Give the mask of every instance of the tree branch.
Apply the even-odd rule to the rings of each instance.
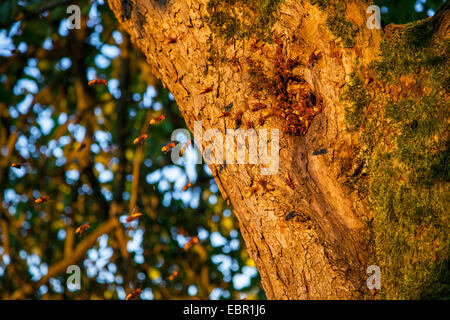
[[[110,218],[82,240],[76,247],[71,255],[56,263],[48,269],[48,273],[44,276],[36,283],[24,285],[22,288],[17,290],[11,295],[10,299],[24,299],[36,289],[49,281],[49,279],[65,271],[68,266],[76,263],[80,260],[88,249],[94,246],[100,236],[104,234],[108,234],[121,224],[117,218]]]

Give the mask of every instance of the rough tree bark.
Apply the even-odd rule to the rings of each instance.
[[[303,62],[292,71],[304,78],[316,96],[323,99],[323,109],[314,119],[304,137],[280,133],[280,165],[277,174],[267,177],[262,176],[258,165],[242,165],[210,166],[223,196],[232,203],[248,251],[259,269],[263,287],[269,299],[345,299],[358,298],[366,291],[366,269],[373,261],[367,240],[369,231],[364,221],[372,218],[367,202],[344,186],[342,178],[343,162],[350,157],[357,142],[355,135],[348,131],[344,122],[345,107],[339,98],[339,91],[348,80],[357,58],[361,66],[367,66],[378,56],[382,30],[360,27],[352,48],[345,48],[326,26],[326,13],[308,2],[286,0],[276,12],[278,19],[273,28],[273,33],[279,36],[283,45],[283,54],[288,58],[298,58]],[[232,115],[242,110],[244,122],[254,119],[254,113],[248,109],[247,101],[252,99],[251,71],[245,62],[247,58],[258,59],[270,67],[277,47],[276,43],[262,43],[256,51],[251,48],[252,39],[226,43],[215,36],[204,18],[207,0],[161,1],[145,0],[132,2],[128,1],[110,0],[109,4],[118,19],[147,58],[155,73],[171,91],[189,128],[193,133],[194,121],[202,121],[203,129],[218,128],[222,133],[236,126],[232,117],[218,118],[224,107],[233,102]],[[347,3],[346,15],[349,20],[359,26],[365,26],[368,15],[366,11],[368,4],[364,1],[352,1]],[[249,198],[245,195],[260,178],[267,178],[276,190],[265,192],[261,189]],[[275,128],[283,132],[284,120],[276,116],[268,118],[262,128]],[[306,62],[315,50],[321,51],[321,59],[314,66]],[[224,58],[212,63],[207,59],[215,49]],[[282,178],[288,171],[295,185],[295,190],[291,189]],[[268,102],[274,99],[272,91],[268,90],[262,94]],[[199,96],[200,91],[212,85],[214,91]],[[293,210],[298,216],[291,220],[285,218]],[[327,151],[318,155],[312,154],[321,148]]]

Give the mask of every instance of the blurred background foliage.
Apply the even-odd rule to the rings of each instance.
[[[402,24],[423,19],[433,15],[436,11],[446,0],[375,0],[374,3],[379,6],[380,6],[383,20],[386,25],[392,23],[398,24]]]
[[[143,288],[142,299],[175,299],[182,298],[217,299],[264,298],[255,266],[244,247],[232,212],[220,195],[207,165],[194,165],[195,151],[186,151],[187,160],[179,165],[173,164],[168,154],[161,153],[161,147],[168,143],[174,130],[186,126],[172,96],[152,74],[144,56],[132,45],[104,1],[79,1],[82,17],[81,30],[68,30],[66,5],[52,6],[59,1],[5,1],[0,6],[1,38],[0,83],[0,150],[2,154],[0,184],[1,203],[0,284],[0,298],[17,297],[23,286],[38,284],[26,298],[59,299],[122,299],[134,288]],[[81,290],[72,292],[67,289],[65,268],[46,283],[39,282],[52,266],[70,257],[83,240],[116,214],[122,223],[119,230],[101,235],[76,263],[82,270]],[[200,243],[187,252],[182,246],[193,236],[199,236]],[[95,78],[108,79],[108,86],[89,87],[86,83]],[[129,225],[124,219],[135,209],[144,215]],[[146,129],[149,119],[166,114],[166,121]],[[80,237],[74,235],[75,228],[87,222],[92,227]],[[133,139],[146,132],[150,136],[141,146],[133,145]],[[51,202],[35,206],[34,199],[49,194]],[[22,169],[10,168],[11,162],[26,162]],[[193,183],[192,189],[181,191],[188,181]],[[172,280],[167,279],[177,268],[180,273]],[[83,143],[87,147],[78,151]],[[187,137],[179,136],[181,142]],[[122,250],[126,246],[128,254]]]
[[[124,299],[133,288],[142,288],[141,299],[220,299],[265,298],[254,263],[247,253],[231,209],[223,200],[207,166],[194,164],[196,153],[191,149],[182,163],[174,164],[168,156],[161,152],[161,147],[169,142],[173,130],[186,127],[172,96],[152,74],[145,58],[130,41],[103,0],[77,2],[82,12],[81,30],[69,30],[66,9],[72,2],[67,0],[27,1],[8,0],[0,2],[0,294],[0,299],[21,297],[35,299]],[[388,1],[379,1],[385,22],[403,23],[432,15],[442,1]],[[81,290],[71,292],[66,285],[68,264],[80,265],[82,273]],[[108,79],[107,87],[88,87],[87,82],[96,78]],[[164,113],[167,119],[159,125],[148,128],[147,121]],[[186,252],[182,246],[193,236],[198,236],[201,242]],[[135,210],[144,213],[139,220],[127,224],[124,219]],[[75,229],[84,223],[90,223],[90,229],[81,236],[75,236]],[[133,139],[146,132],[150,137],[140,146],[133,145]],[[49,194],[51,201],[36,206],[34,199]],[[110,220],[120,218],[119,227],[111,228]],[[21,169],[11,168],[13,162],[26,163]],[[192,189],[181,191],[188,181],[193,183]],[[168,277],[176,270],[180,271],[172,281]],[[187,137],[179,135],[175,138],[183,143]]]

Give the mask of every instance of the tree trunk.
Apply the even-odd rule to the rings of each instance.
[[[248,105],[255,101],[275,106],[280,92],[292,92],[294,86],[303,85],[302,78],[316,99],[314,116],[311,123],[302,123],[307,130],[303,135],[284,132],[285,120],[277,114],[267,118],[263,125],[255,124],[255,129],[280,129],[279,169],[274,175],[262,175],[259,165],[245,164],[209,165],[224,198],[231,202],[249,253],[256,263],[268,299],[346,299],[359,298],[368,293],[366,285],[366,268],[374,262],[368,240],[371,235],[366,222],[373,217],[366,200],[345,184],[344,174],[359,169],[349,167],[358,144],[358,132],[349,131],[345,123],[345,104],[340,101],[340,92],[354,70],[356,60],[367,72],[367,79],[371,77],[369,66],[379,53],[382,30],[365,28],[368,17],[366,1],[353,1],[347,4],[345,12],[347,19],[360,28],[351,45],[334,35],[326,24],[328,13],[307,1],[284,1],[276,11],[277,20],[272,29],[275,42],[264,42],[253,37],[249,39],[226,41],[217,36],[205,20],[207,0],[167,1],[129,1],[109,0],[110,6],[135,43],[146,56],[156,75],[172,93],[190,130],[194,132],[194,121],[201,121],[203,130],[218,129],[225,135],[226,130],[235,129],[237,122],[234,118],[239,111],[243,112],[241,128],[247,129],[247,123],[258,119],[265,110],[251,111]],[[293,80],[279,85],[284,86],[275,90],[269,86],[255,87],[271,78],[277,79],[280,68],[275,61],[284,62],[286,71]],[[252,195],[247,193],[263,178],[275,189],[262,185]],[[229,117],[218,117],[233,102]],[[294,184],[294,191],[285,180],[286,172]],[[199,94],[203,89],[213,87],[212,93]],[[266,80],[258,79],[259,68]],[[299,65],[292,63],[298,58]]]

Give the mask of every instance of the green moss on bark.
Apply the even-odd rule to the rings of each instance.
[[[353,47],[355,43],[355,38],[359,28],[346,18],[345,11],[346,7],[345,2],[332,3],[332,10],[328,10],[328,16],[326,22],[327,27],[334,36],[340,38],[344,47],[349,48]]]
[[[276,20],[276,11],[283,0],[209,0],[207,7],[207,16],[204,18],[211,28],[214,34],[226,40],[240,40],[252,36],[256,36],[265,41],[270,41],[272,38],[272,28]]]
[[[440,283],[439,275],[435,273],[443,264],[448,263],[449,251],[448,231],[450,226],[448,211],[449,206],[448,187],[448,143],[442,139],[448,129],[444,115],[445,105],[443,99],[436,98],[436,91],[419,99],[402,99],[395,102],[389,102],[385,111],[385,116],[395,135],[382,135],[393,144],[392,149],[378,141],[369,164],[371,176],[369,184],[369,199],[374,212],[374,230],[377,261],[383,269],[384,285],[383,293],[388,298],[413,299],[436,295],[440,290],[448,295],[450,274],[447,274],[447,283]]]
[[[431,18],[399,27],[391,26],[386,29],[386,38],[382,44],[380,59],[374,65],[379,79],[387,89],[393,89],[391,94],[386,93],[380,101],[386,101],[384,108],[374,108],[361,127],[361,143],[370,155],[368,165],[368,198],[374,214],[373,229],[376,260],[382,271],[382,296],[389,299],[450,299],[450,276],[449,267],[450,243],[448,232],[450,225],[448,186],[449,178],[448,128],[449,110],[448,99],[449,67],[449,41],[432,39],[435,28]],[[403,92],[395,91],[402,86]]]
[[[345,11],[346,9],[346,2],[341,0],[310,0],[310,4],[316,5],[322,10],[326,11],[327,15],[326,24],[331,33],[342,41],[342,45],[346,48],[350,48],[353,47],[356,41],[355,38],[358,32],[358,26],[357,26],[349,20],[347,19]]]
[[[204,18],[211,28],[213,33],[223,39],[228,40],[239,40],[255,36],[269,43],[272,39],[272,28],[277,19],[276,13],[280,5],[284,0],[210,0],[207,4],[207,14]],[[346,2],[341,0],[310,0],[311,4],[316,5],[321,9],[327,11],[327,17],[326,24],[331,33],[342,41],[343,46],[347,48],[353,47],[355,43],[355,37],[358,32],[358,27],[346,18]]]
[[[358,129],[366,118],[366,110],[370,102],[370,95],[366,89],[362,80],[356,73],[350,74],[350,79],[344,88],[341,93],[341,100],[350,102],[351,106],[346,109],[345,116],[345,120],[348,127],[352,130]]]
[[[428,74],[433,86],[438,86],[446,83],[448,88],[449,81],[448,74],[443,66],[446,57],[445,52],[448,52],[449,41],[438,44],[432,42],[432,36],[436,26],[429,20],[417,22],[408,24],[403,28],[395,26],[388,26],[387,31],[387,37],[381,46],[381,54],[383,59],[377,63],[375,65],[381,80],[385,82],[398,82],[401,76],[415,74],[419,75],[424,71]]]
[[[312,5],[316,5],[323,10],[325,10],[329,4],[330,2],[330,0],[310,0],[310,2]]]

